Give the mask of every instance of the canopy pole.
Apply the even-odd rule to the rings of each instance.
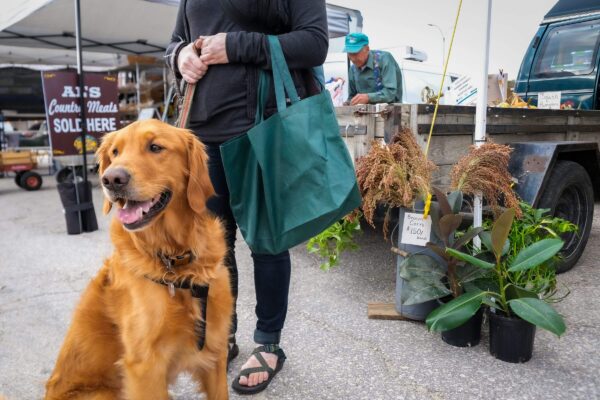
[[[84,83],[83,65],[81,43],[81,23],[80,0],[75,0],[75,14],[76,36],[77,67],[77,68],[80,104],[81,126],[82,155],[83,159],[83,179],[87,187],[87,159],[86,136],[88,131],[85,108]],[[74,175],[74,180],[76,184],[76,175]]]
[[[487,89],[489,62],[489,54],[491,26],[491,18],[492,0],[487,0],[487,14],[485,20],[485,27],[486,31],[483,49],[484,58],[483,69],[481,74],[481,78],[477,92],[477,98],[474,139],[473,140],[476,147],[480,147],[486,140],[487,108]],[[474,199],[474,210],[473,227],[482,227],[482,199],[481,194],[477,194]],[[481,241],[477,235],[474,240],[474,244],[477,249],[481,248]]]

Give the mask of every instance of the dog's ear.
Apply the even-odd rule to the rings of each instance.
[[[208,157],[205,151],[204,146],[192,133],[187,134],[188,148],[188,166],[189,174],[187,190],[188,203],[195,213],[200,214],[204,212],[206,208],[206,202],[215,192],[208,173]]]
[[[98,174],[100,178],[101,178],[105,170],[107,169],[111,162],[110,161],[109,152],[112,146],[114,140],[115,132],[110,132],[112,133],[105,134],[102,139],[101,144],[96,152],[96,158],[99,165]],[[105,215],[109,213],[112,207],[112,204],[105,196],[103,206],[103,212]]]

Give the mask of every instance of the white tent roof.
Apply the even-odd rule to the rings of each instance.
[[[37,48],[10,46],[4,46],[0,45],[0,68],[13,67],[23,67],[32,69],[41,70],[72,67],[75,68],[77,63],[75,51],[69,50]],[[120,54],[111,54],[92,52],[84,52],[83,57],[85,64],[85,70],[90,71],[97,71],[111,69],[127,65],[127,56]]]
[[[179,0],[81,0],[82,49],[89,52],[124,53],[162,57],[170,39],[176,16]],[[73,0],[0,0],[0,46],[9,46],[71,50],[75,50],[75,9]],[[343,36],[351,30],[362,27],[362,17],[359,11],[328,4],[328,17],[331,37]],[[85,64],[89,63],[89,56],[84,56]],[[12,62],[4,59],[0,57],[0,62]]]
[[[142,0],[81,0],[82,49],[95,52],[114,53],[128,53],[158,56],[162,57],[171,35],[178,7]],[[65,49],[75,49],[75,9],[73,0],[0,0],[0,45]]]

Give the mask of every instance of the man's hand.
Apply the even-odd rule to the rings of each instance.
[[[227,33],[219,33],[211,36],[205,36],[201,37],[202,41],[202,47],[200,60],[207,65],[221,64],[225,64],[229,62],[226,51],[226,41]]]
[[[195,84],[199,80],[205,75],[208,69],[208,65],[201,60],[197,53],[197,49],[199,49],[202,44],[202,40],[200,39],[184,47],[180,52],[177,59],[178,69],[185,81],[191,84]]]
[[[350,105],[368,104],[369,103],[369,99],[368,94],[364,93],[363,93],[355,95],[352,99],[351,98]]]

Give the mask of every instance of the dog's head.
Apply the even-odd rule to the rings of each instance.
[[[171,126],[157,120],[146,120],[134,123],[120,130],[105,135],[97,152],[100,179],[105,196],[104,213],[108,213],[114,204],[117,208],[117,217],[128,231],[142,230],[169,213],[183,214],[178,218],[186,218],[185,212],[204,213],[206,200],[214,193],[207,169],[207,157],[202,144],[191,132]]]

